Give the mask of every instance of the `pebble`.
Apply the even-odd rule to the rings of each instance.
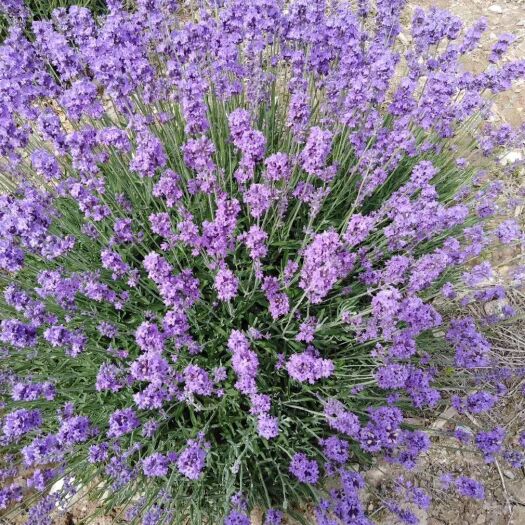
[[[251,525],[262,525],[262,519],[263,513],[261,509],[257,508],[251,511],[250,515]]]
[[[500,5],[496,4],[489,6],[488,11],[489,11],[496,14],[503,14],[503,9]]]
[[[403,33],[401,32],[399,35],[399,39],[403,45],[408,46],[410,42],[409,38]]]
[[[521,151],[519,150],[510,150],[500,159],[500,163],[504,166],[510,164],[520,161],[523,159],[523,155]]]
[[[368,470],[365,475],[365,478],[367,482],[368,483],[372,486],[376,487],[380,485],[385,476],[383,472],[379,469],[375,468]]]

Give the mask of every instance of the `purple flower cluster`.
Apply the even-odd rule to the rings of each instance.
[[[293,354],[288,361],[286,367],[290,377],[300,382],[306,382],[313,384],[320,379],[330,377],[334,370],[334,365],[332,361],[328,359],[324,359],[316,356],[310,352]]]
[[[268,250],[266,243],[268,238],[268,234],[257,225],[252,225],[248,231],[240,237],[244,242],[249,251],[251,258],[255,260],[263,258],[267,255]]]
[[[218,296],[220,300],[225,301],[229,301],[234,298],[237,294],[239,284],[238,279],[235,275],[230,269],[226,268],[221,268],[218,272],[215,278],[214,286],[217,291]]]
[[[6,415],[2,422],[2,433],[1,438],[7,443],[18,440],[26,434],[40,427],[43,423],[41,412],[38,410],[19,409]]]
[[[290,312],[290,303],[288,295],[284,292],[280,291],[280,284],[277,278],[272,276],[265,276],[263,282],[262,289],[269,304],[269,312],[273,319],[277,319],[284,316]]]
[[[206,463],[207,451],[209,447],[209,443],[205,442],[200,438],[196,440],[188,440],[185,449],[181,452],[176,461],[177,468],[181,474],[191,480],[198,480],[201,476]]]
[[[49,400],[53,400],[56,395],[56,386],[49,382],[39,383],[16,382],[12,385],[11,392],[11,396],[14,401],[33,401],[42,398]]]
[[[109,421],[109,426],[108,437],[119,437],[131,432],[141,425],[134,410],[130,408],[126,409],[117,410],[111,414]]]
[[[337,233],[333,231],[328,231],[315,236],[311,243],[307,246],[304,252],[304,261],[301,273],[300,285],[306,293],[310,301],[314,304],[321,302],[330,291],[336,282],[344,278],[350,273],[355,261],[355,254],[351,254],[346,250]]]
[[[331,399],[326,402],[324,409],[324,413],[329,427],[341,433],[354,438],[358,435],[360,428],[360,422],[358,417],[352,412],[347,410],[341,402],[335,399]]]
[[[244,334],[238,330],[234,330],[230,335],[228,341],[228,348],[232,354],[232,367],[238,378],[236,385],[235,385],[238,390],[245,394],[254,394],[257,390],[255,379],[256,378],[259,365],[259,361],[256,353],[250,349],[250,345],[248,340]]]
[[[312,127],[308,138],[304,148],[301,154],[301,167],[310,175],[315,176],[328,183],[336,173],[332,170],[326,169],[325,165],[330,152],[332,141],[332,133],[327,130],[323,130],[318,127]]]
[[[289,465],[289,471],[302,483],[316,484],[319,478],[319,467],[316,461],[312,459],[309,459],[307,455],[303,453],[295,453]]]
[[[484,456],[487,463],[492,462],[496,454],[501,451],[504,438],[505,438],[506,434],[505,430],[501,427],[497,427],[492,430],[485,432],[480,432],[476,435],[475,442],[477,446]]]
[[[485,499],[485,490],[483,485],[479,482],[471,478],[460,476],[455,479],[455,487],[460,495],[474,499],[481,500]]]
[[[476,329],[474,322],[471,318],[465,318],[460,320],[456,320],[452,322],[446,336],[447,340],[452,344],[455,350],[455,359],[458,366],[468,368],[484,367],[488,364],[490,346],[488,342]]]

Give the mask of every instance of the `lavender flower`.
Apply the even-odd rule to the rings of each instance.
[[[36,429],[41,426],[43,420],[39,410],[34,410],[20,409],[6,415],[3,420],[2,431],[3,435],[7,440],[7,442],[16,441],[26,434]]]
[[[269,156],[265,159],[264,163],[266,167],[266,170],[263,175],[265,179],[271,182],[288,181],[291,175],[290,161],[287,154],[281,152]]]
[[[253,259],[259,259],[265,257],[268,251],[266,244],[268,237],[267,233],[259,227],[255,225],[250,227],[248,232],[241,237],[244,241],[246,245],[250,252],[250,257]]]
[[[130,165],[130,169],[136,172],[143,177],[153,177],[157,169],[165,166],[167,161],[166,153],[160,140],[148,131],[146,131],[139,134],[137,148]]]
[[[467,477],[461,476],[456,479],[455,484],[459,494],[463,496],[479,500],[483,500],[485,496],[484,488],[482,484],[472,479]]]
[[[333,373],[334,367],[333,362],[329,360],[316,357],[308,352],[292,355],[288,361],[286,366],[289,374],[292,378],[300,382],[306,382],[313,384],[320,379],[329,377]]]
[[[214,286],[217,291],[218,296],[220,300],[225,301],[229,301],[234,298],[237,294],[238,287],[239,283],[237,278],[232,271],[227,268],[223,268],[216,274]]]
[[[328,438],[321,441],[323,448],[324,453],[327,458],[332,461],[343,464],[348,460],[349,454],[349,446],[347,442],[342,440],[336,436],[332,436]]]
[[[496,453],[500,452],[506,433],[504,429],[500,427],[497,427],[490,431],[486,432],[480,432],[476,435],[475,442],[479,449],[484,455],[487,463],[492,461]]]
[[[167,460],[162,454],[158,453],[154,453],[143,460],[143,471],[146,476],[151,477],[159,477],[166,476],[168,472],[168,465]]]
[[[322,178],[323,169],[331,149],[332,135],[328,130],[323,130],[318,127],[312,127],[304,149],[301,154],[301,164],[303,169],[310,175],[316,175]]]
[[[263,184],[252,184],[244,194],[243,196],[243,200],[250,209],[250,214],[255,218],[260,218],[271,206],[273,196],[272,191],[269,187]]]
[[[233,511],[229,513],[224,522],[224,525],[250,525],[251,521],[249,517],[245,514],[237,511]]]
[[[280,511],[276,509],[269,509],[266,511],[264,525],[280,525],[282,522],[284,516],[283,512]]]
[[[493,47],[489,59],[490,62],[494,63],[498,62],[510,46],[516,39],[515,35],[505,33],[500,35],[496,43]]]
[[[307,295],[311,302],[315,304],[321,302],[328,293],[334,284],[339,280],[347,276],[354,264],[355,258],[345,250],[338,236],[335,232],[325,232],[316,236],[312,242],[306,249],[304,253],[304,262],[301,274],[300,286],[305,290]]]
[[[188,393],[206,396],[210,396],[213,390],[213,384],[206,371],[195,365],[190,365],[185,368],[183,373],[185,384],[185,389]]]
[[[277,437],[279,433],[278,422],[278,418],[274,417],[263,414],[258,417],[257,426],[258,432],[260,436],[268,440]]]
[[[177,460],[177,467],[180,473],[191,480],[196,480],[200,478],[206,462],[208,444],[199,440],[188,440],[186,448],[182,451]]]
[[[489,344],[483,336],[477,332],[473,321],[469,318],[464,318],[466,319],[453,321],[447,335],[447,340],[453,344],[456,351],[456,361],[459,366],[467,368],[473,368],[486,365],[488,362],[488,352],[490,348]]]
[[[128,408],[117,410],[110,416],[108,436],[111,437],[120,437],[136,429],[141,424],[133,409]]]
[[[319,478],[319,468],[317,462],[308,458],[304,453],[295,453],[289,466],[289,470],[300,482],[315,485]]]

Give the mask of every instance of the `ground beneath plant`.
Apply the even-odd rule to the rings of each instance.
[[[460,451],[452,440],[442,439],[417,468],[415,476],[421,486],[433,487],[432,495],[433,501],[430,511],[418,513],[421,525],[525,525],[525,470],[509,470],[500,465],[487,465],[476,455]],[[511,33],[518,38],[507,54],[507,59],[525,59],[525,0],[500,1],[490,0],[423,0],[409,4],[407,16],[409,20],[415,6],[445,8],[460,16],[467,26],[482,17],[488,18],[488,29],[478,49],[468,59],[464,68],[478,72],[484,68],[491,49],[500,34]],[[525,84],[521,82],[505,93],[494,98],[493,120],[496,125],[506,122],[516,126],[525,123]],[[443,491],[440,485],[440,475],[449,471],[457,475],[470,475],[486,483],[486,500],[479,502],[458,497]],[[506,405],[499,413],[493,425],[509,426],[518,423],[524,426],[523,395],[510,396]],[[396,474],[387,465],[369,474],[369,480],[375,483],[379,491],[384,481]],[[378,518],[380,525],[390,525],[394,522],[391,517]],[[435,426],[445,429],[448,423],[444,419],[433,422]],[[467,420],[462,423],[469,428],[474,428],[475,422]],[[525,151],[515,152],[524,155]]]
[[[418,466],[412,477],[417,485],[431,489],[432,505],[429,512],[417,512],[421,525],[525,525],[525,470],[508,469],[500,465],[486,465],[479,456],[458,450],[456,442],[442,437]],[[466,69],[476,72],[483,70],[492,47],[501,33],[511,33],[518,38],[506,56],[510,59],[525,59],[525,0],[506,1],[482,0],[423,0],[419,2],[411,2],[407,10],[406,18],[407,22],[411,19],[414,8],[419,5],[428,8],[433,6],[449,10],[461,17],[467,26],[484,16],[488,22],[488,29],[479,47],[464,64]],[[496,126],[506,122],[516,127],[525,122],[525,84],[521,82],[505,93],[494,98],[492,121]],[[446,472],[451,472],[456,475],[468,475],[485,482],[486,499],[481,502],[461,498],[443,490],[440,483],[440,476]],[[493,426],[524,425],[523,396],[510,396],[506,405],[492,422]],[[382,465],[368,473],[368,479],[379,495],[388,487],[390,480],[403,473],[387,465]],[[396,521],[381,512],[378,498],[372,497],[369,504],[369,512],[378,511],[377,522],[381,525],[392,525]],[[446,413],[435,421],[426,423],[442,430],[452,429],[447,421],[452,414]],[[475,421],[466,420],[461,422],[466,428],[475,429]],[[525,155],[525,150],[515,153]]]

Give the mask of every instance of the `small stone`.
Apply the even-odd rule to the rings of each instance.
[[[509,521],[509,525],[519,525],[523,523],[525,523],[525,507],[523,507],[515,506],[513,510],[515,510],[514,511],[512,515],[511,521]]]
[[[399,39],[401,43],[405,46],[408,46],[410,42],[409,38],[402,32],[399,35]]]
[[[500,159],[501,164],[504,166],[511,164],[513,164],[522,160],[523,159],[523,155],[521,151],[517,150],[512,150],[508,152]]]
[[[503,14],[503,9],[500,5],[496,4],[492,5],[488,8],[488,11],[497,14]]]
[[[414,508],[414,513],[418,519],[418,521],[419,525],[428,525],[428,516],[426,511],[422,509],[416,508],[415,510]]]
[[[372,468],[365,473],[365,478],[368,484],[375,487],[379,486],[379,485],[384,478],[384,474],[381,470],[376,468]]]
[[[256,508],[251,511],[250,515],[251,525],[261,525],[262,523],[263,513],[262,509],[258,508]]]

